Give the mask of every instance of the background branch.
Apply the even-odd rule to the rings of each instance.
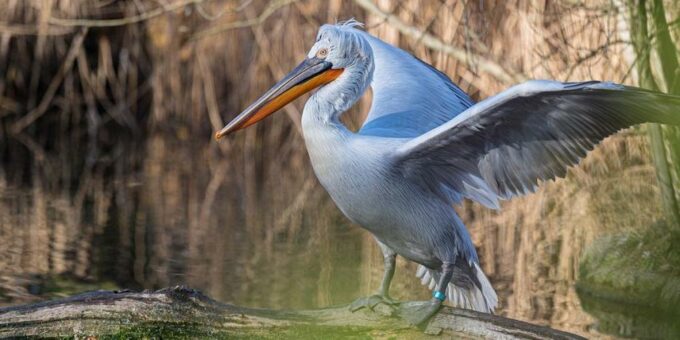
[[[473,65],[481,71],[488,73],[503,83],[510,84],[526,80],[528,77],[519,72],[506,70],[505,67],[494,61],[480,55],[474,54],[467,50],[454,47],[445,43],[436,37],[407,24],[393,14],[384,11],[379,8],[370,0],[354,0],[357,4],[372,14],[385,20],[387,24],[393,26],[403,34],[412,38],[431,49],[445,53],[457,60],[468,65]]]
[[[261,24],[275,12],[279,9],[292,3],[298,0],[277,0],[271,2],[260,14],[260,15],[254,18],[241,21],[230,22],[212,27],[199,32],[194,35],[190,40],[197,40],[232,29],[249,27]]]
[[[132,24],[148,20],[168,12],[174,11],[185,7],[189,5],[202,3],[205,0],[183,0],[172,4],[164,5],[149,11],[137,15],[115,19],[108,19],[104,20],[98,19],[71,19],[50,17],[48,22],[53,25],[72,27],[114,27]]]

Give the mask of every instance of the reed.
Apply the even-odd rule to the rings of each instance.
[[[0,300],[15,302],[33,298],[26,284],[36,276],[65,275],[82,280],[110,280],[123,286],[156,288],[182,282],[204,290],[217,299],[261,306],[294,308],[345,302],[378,286],[382,262],[370,236],[348,225],[315,179],[307,159],[299,123],[304,100],[299,100],[265,122],[218,144],[210,140],[213,133],[302,59],[320,24],[353,17],[366,23],[366,30],[405,49],[443,71],[476,99],[485,98],[524,78],[552,78],[561,80],[602,79],[636,85],[635,55],[628,32],[627,5],[616,1],[574,2],[497,1],[373,0],[373,11],[366,1],[249,1],[185,0],[159,1],[11,0],[0,3],[0,240]],[[634,231],[664,216],[644,128],[637,128],[608,139],[562,180],[545,184],[537,194],[504,203],[501,212],[493,212],[468,202],[457,208],[470,228],[487,273],[499,290],[504,315],[582,332],[592,319],[581,310],[572,285],[577,277],[578,258],[586,245],[603,232]],[[400,262],[394,289],[399,298],[423,297],[427,294],[412,277],[413,265]],[[369,95],[345,118],[350,126],[358,127],[371,101]],[[357,264],[354,272],[338,272],[333,269],[340,257]],[[665,0],[668,18],[678,17],[680,5]],[[671,37],[678,41],[678,25],[671,25]],[[265,273],[269,280],[255,280]]]

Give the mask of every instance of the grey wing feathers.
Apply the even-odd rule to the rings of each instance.
[[[417,174],[423,181],[434,180],[446,187],[459,191],[463,195],[488,205],[490,194],[502,199],[535,191],[538,180],[546,180],[564,176],[568,167],[576,164],[603,139],[620,130],[639,123],[650,122],[680,125],[680,97],[609,83],[598,82],[564,83],[549,81],[531,81],[511,88],[468,109],[450,121],[406,143],[396,152],[395,160],[406,176]],[[481,191],[482,201],[476,198],[480,193],[470,193],[465,185]],[[479,185],[480,178],[486,186]]]

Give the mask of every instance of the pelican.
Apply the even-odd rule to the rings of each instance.
[[[389,294],[397,254],[419,264],[417,275],[433,292],[432,299],[399,312],[406,320],[415,325],[423,323],[436,313],[447,298],[454,306],[490,313],[498,306],[497,295],[481,268],[475,248],[463,223],[452,207],[465,198],[499,210],[499,201],[534,192],[538,183],[564,176],[568,167],[575,165],[604,138],[632,125],[648,122],[679,124],[680,97],[607,82],[592,81],[563,83],[555,81],[535,80],[519,84],[476,104],[443,73],[410,54],[363,31],[359,22],[351,20],[343,23],[322,25],[305,60],[216,134],[217,139],[258,122],[305,93],[316,90],[305,104],[302,119],[302,131],[313,169],[319,181],[344,215],[373,235],[384,256],[384,274],[381,286],[375,295],[355,300],[350,307],[353,311],[366,307],[371,309],[379,303],[395,305]],[[357,102],[370,86],[373,92],[372,104],[362,127],[354,133],[341,123],[340,116]]]

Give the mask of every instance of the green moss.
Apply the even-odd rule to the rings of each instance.
[[[393,334],[389,331],[377,331],[366,328],[348,327],[338,327],[303,325],[289,327],[269,328],[260,329],[252,328],[225,330],[215,330],[204,327],[171,323],[145,323],[123,328],[115,334],[103,335],[98,335],[97,339],[109,339],[113,340],[124,339],[191,339],[200,338],[223,339],[370,339],[379,338],[383,339],[396,338],[401,338],[405,336],[404,332],[411,333],[411,330],[400,330]],[[408,338],[425,336],[421,333],[413,330],[414,334],[409,334]]]
[[[98,336],[98,339],[108,339],[112,340],[123,339],[188,339],[198,337],[204,337],[217,335],[218,334],[210,334],[202,330],[184,326],[160,324],[150,325],[146,324],[144,325],[130,327],[126,327],[116,334],[108,335],[102,335]],[[215,338],[223,338],[218,335]]]
[[[677,232],[662,223],[658,224],[637,233],[611,235],[596,240],[587,250],[581,259],[579,271],[580,275],[577,288],[583,309],[598,320],[596,327],[600,332],[634,338],[676,339],[680,337],[680,325],[676,322],[680,317],[680,250],[677,246]]]
[[[626,303],[651,307],[676,312],[680,311],[680,249],[674,246],[674,231],[661,222],[641,232],[607,236],[597,240],[590,246],[582,258],[580,266],[580,276],[578,284],[579,289],[592,295]]]

